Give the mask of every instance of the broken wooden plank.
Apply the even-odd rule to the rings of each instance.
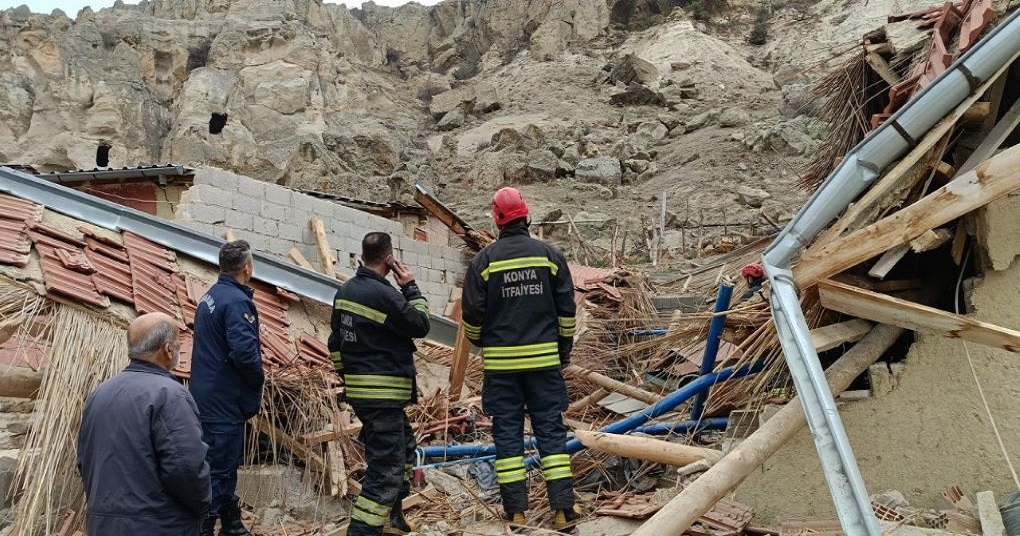
[[[985,123],[991,111],[991,103],[986,101],[979,101],[970,106],[964,113],[962,118],[962,122],[967,125],[981,125]]]
[[[335,441],[326,443],[326,458],[328,462],[328,475],[331,487],[331,496],[338,497],[346,496],[348,476],[345,464],[343,453],[339,443]]]
[[[901,78],[891,67],[885,59],[878,52],[868,51],[865,58],[867,62],[877,74],[891,86],[895,86],[900,82]]]
[[[881,280],[885,278],[888,274],[906,255],[910,250],[909,244],[901,244],[886,252],[882,256],[869,271],[867,275]]]
[[[233,230],[229,228],[225,230],[224,236],[225,240],[229,242],[233,242],[237,240],[237,238]]]
[[[839,281],[862,288],[879,292],[899,292],[909,290],[915,290],[923,287],[923,280],[918,278],[912,279],[905,279],[876,281],[872,279],[850,275],[843,274],[839,276]]]
[[[812,254],[805,254],[793,272],[798,287],[804,288],[867,260],[894,247],[908,242],[926,231],[943,225],[1006,195],[1020,187],[1020,146],[1014,146],[907,207],[868,226],[831,243],[822,246]]]
[[[981,163],[991,157],[998,150],[1020,123],[1020,101],[1016,101],[1012,106],[985,137],[981,143],[960,167],[958,172],[963,173],[969,172]]]
[[[717,461],[722,458],[723,453],[717,450],[684,445],[650,437],[641,437],[582,430],[575,430],[575,435],[585,447],[614,455],[681,467],[702,460]]]
[[[933,250],[938,248],[953,238],[953,234],[947,229],[937,229],[933,230],[929,230],[924,233],[910,242],[910,248],[916,253],[921,253]]]
[[[633,532],[631,536],[682,536],[701,515],[711,510],[715,504],[761,466],[802,428],[806,425],[807,420],[801,402],[796,398],[787,404],[774,416],[760,426],[759,430],[744,440],[674,498],[646,523]],[[855,378],[861,374],[898,340],[904,330],[891,326],[877,326],[863,339],[825,371],[826,380],[833,394],[844,391]]]
[[[276,427],[262,417],[256,416],[250,422],[253,428],[259,432],[266,435],[285,448],[297,456],[304,460],[308,467],[318,472],[327,472],[326,464],[322,457],[313,451],[307,446]]]
[[[935,333],[1013,352],[1020,352],[1020,332],[897,298],[857,288],[830,280],[818,283],[821,305],[827,309],[885,324],[897,326],[911,330]]]
[[[566,412],[569,413],[580,411],[591,405],[596,403],[605,398],[610,394],[609,390],[603,388],[599,388],[590,394],[570,404]]]
[[[314,239],[316,244],[319,261],[320,271],[324,274],[331,278],[335,277],[335,271],[334,267],[335,261],[332,251],[324,226],[323,221],[316,215],[312,215],[310,219],[310,224]]]
[[[569,365],[563,369],[569,374],[572,374],[593,384],[635,399],[648,404],[653,404],[662,399],[662,397],[644,390],[613,379],[593,371],[574,365]]]
[[[954,237],[951,249],[951,256],[954,262],[957,266],[961,265],[965,251],[967,240],[967,233],[962,221],[957,227]]]
[[[466,369],[469,362],[469,355],[472,344],[466,336],[464,323],[462,321],[458,326],[455,345],[449,374],[449,386],[448,393],[450,401],[456,401],[460,399],[462,393]]]
[[[296,264],[303,268],[311,271],[315,271],[314,267],[311,264],[297,248],[293,247],[289,250],[288,254],[291,260]]]
[[[351,437],[359,434],[363,426],[362,422],[358,422],[346,426],[342,426],[340,430],[326,430],[302,436],[302,441],[307,445],[312,446],[337,440],[343,437]]]
[[[977,492],[978,512],[983,536],[1006,536],[1006,532],[1003,520],[993,492],[991,491]]]
[[[873,326],[869,321],[858,319],[847,321],[814,329],[809,332],[816,351],[821,352],[835,348],[847,343],[858,341],[870,332]]]

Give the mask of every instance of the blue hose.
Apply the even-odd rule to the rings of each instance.
[[[728,422],[728,418],[710,418],[698,421],[691,420],[673,423],[665,423],[639,427],[633,430],[632,433],[640,433],[650,435],[656,435],[675,434],[688,432],[696,430],[724,430],[727,426]]]

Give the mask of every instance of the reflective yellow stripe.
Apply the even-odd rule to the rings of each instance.
[[[352,399],[381,400],[388,400],[402,402],[410,401],[411,395],[411,391],[405,391],[388,390],[372,389],[350,388],[346,390],[346,394],[347,398]]]
[[[477,339],[480,338],[481,332],[481,326],[475,326],[470,324],[466,322],[462,322],[466,336],[469,338]]]
[[[552,274],[556,275],[558,271],[558,266],[546,257],[535,256],[533,257],[523,257],[491,262],[481,273],[482,279],[487,282],[489,278],[490,274],[510,270],[528,268],[549,268]]]
[[[558,317],[558,325],[565,328],[574,327],[576,326],[576,317]]]
[[[558,353],[558,342],[551,342],[549,343],[542,343],[518,346],[500,347],[487,347],[483,348],[483,356],[496,358],[511,357],[526,357],[550,353]]]
[[[331,353],[331,359],[334,366],[335,370],[342,370],[343,368],[342,356],[340,351],[336,351]]]
[[[524,468],[524,457],[522,456],[509,458],[499,459],[495,460],[495,467],[497,471],[501,471],[506,470],[520,468]]]
[[[543,471],[543,477],[548,481],[565,479],[573,477],[570,467],[563,467],[561,468],[556,468]]]
[[[381,515],[387,515],[390,511],[390,507],[378,503],[364,496],[359,496],[355,504],[355,506],[370,513]]]
[[[351,519],[360,521],[372,527],[380,527],[384,526],[390,509],[360,495],[352,509],[351,515]]]
[[[501,472],[497,473],[497,484],[509,484],[526,480],[527,477],[525,469],[513,470],[515,471]]]
[[[560,327],[558,331],[559,336],[567,338],[571,338],[575,336],[576,332],[576,328],[564,328]]]
[[[371,386],[387,387],[391,387],[403,389],[411,389],[412,385],[412,378],[405,377],[378,375],[362,375],[348,374],[346,377],[346,384],[350,386],[373,387]]]
[[[427,314],[429,313],[428,301],[424,298],[420,298],[409,301],[409,304],[414,308],[420,312]]]
[[[501,372],[526,370],[556,367],[560,366],[560,359],[558,355],[552,355],[529,358],[520,358],[501,360],[492,360],[486,359],[484,362],[484,370]]]
[[[541,458],[541,465],[545,468],[550,468],[566,464],[570,465],[570,456],[567,454],[553,454]]]
[[[361,316],[367,319],[380,324],[386,323],[387,315],[379,311],[349,300],[337,299],[335,302],[335,309],[344,311]]]

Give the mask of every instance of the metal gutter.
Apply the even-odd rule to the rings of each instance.
[[[183,254],[213,265],[218,265],[218,253],[225,240],[181,225],[175,222],[156,217],[49,181],[45,179],[5,167],[0,167],[0,190],[19,198],[41,204],[53,211],[114,231],[128,231]],[[337,290],[342,284],[336,280],[260,252],[253,252],[256,261],[255,278],[324,304],[332,305]],[[431,314],[431,328],[427,339],[450,346],[455,346],[457,325],[448,319]]]
[[[158,166],[115,169],[100,169],[44,173],[37,176],[47,180],[63,184],[96,181],[116,181],[128,179],[148,178],[158,180],[161,184],[166,182],[168,178],[193,178],[194,170],[185,166],[173,165],[167,166]]]
[[[856,535],[880,536],[881,530],[872,510],[868,494],[809,334],[791,269],[791,259],[863,192],[885,169],[903,155],[936,124],[1000,69],[1012,62],[1020,51],[1020,10],[1003,22],[850,152],[763,254],[763,265],[772,286],[770,299],[778,334],[811,430],[844,533]]]

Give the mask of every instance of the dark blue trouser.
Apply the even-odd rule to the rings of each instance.
[[[402,500],[410,494],[412,470],[415,459],[416,441],[404,408],[368,408],[352,404],[354,410],[363,426],[359,437],[364,446],[367,465],[361,493],[352,508],[351,519],[347,534],[351,536],[376,536],[383,534],[383,528],[391,513],[402,512]]]
[[[567,510],[574,506],[573,478],[566,448],[567,435],[561,414],[568,406],[569,400],[562,372],[556,369],[513,373],[486,373],[484,377],[482,399],[483,409],[493,420],[493,434],[496,450],[496,469],[504,511],[508,513],[525,512],[528,508],[527,470],[524,465],[524,426],[525,410],[529,416],[541,458],[542,472],[547,484],[550,507],[554,510]]]
[[[202,423],[203,435],[203,441],[209,446],[206,459],[210,469],[212,500],[209,516],[218,516],[229,510],[239,500],[236,494],[237,480],[237,471],[242,459],[244,440],[244,421],[234,423]]]

